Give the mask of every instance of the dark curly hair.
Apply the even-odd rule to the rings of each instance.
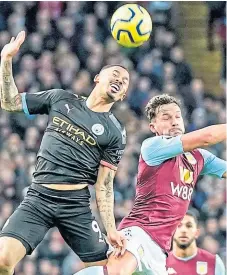
[[[199,212],[198,214],[196,210],[196,212],[192,210],[188,210],[186,213],[186,215],[193,217],[197,226],[198,226],[199,222]]]
[[[148,102],[145,108],[145,112],[148,119],[151,122],[152,119],[156,116],[157,112],[157,108],[165,104],[169,104],[174,103],[181,107],[181,104],[179,100],[178,100],[174,97],[167,94],[163,94],[154,97]]]

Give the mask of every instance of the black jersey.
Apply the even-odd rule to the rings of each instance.
[[[37,162],[33,178],[33,183],[70,183],[68,184],[84,183],[95,184],[100,163],[111,168],[116,170],[119,162],[123,154],[126,143],[126,132],[119,122],[111,112],[105,112],[101,113],[90,110],[86,104],[86,100],[72,93],[59,89],[52,90],[28,94],[22,94],[23,109],[26,114],[49,114],[49,119],[48,124],[43,137],[37,157]]]

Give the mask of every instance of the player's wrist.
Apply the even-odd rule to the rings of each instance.
[[[12,61],[13,57],[13,56],[6,54],[1,54],[1,57],[2,61]]]
[[[116,233],[117,229],[115,224],[113,224],[113,225],[107,228],[106,229],[107,235],[112,235],[110,234]]]

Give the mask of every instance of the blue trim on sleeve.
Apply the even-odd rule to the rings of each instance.
[[[143,143],[141,149],[141,154],[143,158],[144,161],[150,166],[154,166],[159,165],[165,161],[166,160],[177,156],[184,153],[183,146],[181,139],[181,136],[174,137],[166,136],[157,136],[155,137],[146,139]]]
[[[26,115],[30,116],[30,115],[27,104],[26,99],[26,93],[23,93],[21,94],[22,98],[22,104],[23,110]]]
[[[30,115],[27,104],[26,99],[26,93],[22,93],[21,95],[22,99],[22,107],[25,114],[28,119],[32,120],[37,116],[33,115]]]
[[[225,272],[225,267],[220,257],[216,254],[215,269],[215,275],[223,275],[227,274]]]
[[[199,149],[199,151],[202,155],[204,159],[204,165],[203,169],[200,174],[203,175],[212,175],[222,178],[223,174],[226,172],[227,168],[227,162],[217,157],[208,151],[203,149]]]

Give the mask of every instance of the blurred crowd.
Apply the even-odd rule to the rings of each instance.
[[[208,8],[207,29],[207,49],[210,51],[214,51],[216,46],[215,43],[215,36],[216,34],[219,38],[219,42],[221,50],[222,58],[222,65],[220,77],[221,83],[219,84],[226,86],[226,1],[206,1],[206,3]]]
[[[190,66],[184,58],[184,52],[179,43],[174,13],[174,7],[175,3],[162,1],[140,2],[152,15],[154,26],[150,41],[137,49],[131,49],[121,48],[111,37],[109,29],[110,16],[122,2],[83,2],[34,2],[0,2],[0,50],[14,36],[21,30],[26,30],[27,38],[19,53],[14,59],[14,76],[16,84],[20,93],[25,92],[29,93],[61,87],[87,97],[94,86],[93,79],[103,65],[120,63],[129,68],[131,76],[131,83],[127,98],[124,102],[117,104],[113,111],[126,126],[128,138],[126,149],[118,170],[114,185],[116,206],[115,213],[117,223],[131,210],[135,193],[137,166],[141,143],[145,138],[151,135],[144,113],[144,108],[150,97],[163,93],[167,93],[181,99],[187,132],[216,123],[225,123],[226,119],[225,95],[214,96],[211,91],[205,91],[203,80],[198,78],[194,75]],[[33,119],[29,119],[22,113],[10,113],[0,110],[0,229],[23,198],[30,183],[35,166],[36,156],[47,122],[47,116],[37,116]],[[225,262],[226,232],[225,181],[207,176],[203,176],[197,184],[194,192],[191,206],[195,211],[200,213],[200,223],[201,235],[198,241],[199,246],[213,253],[218,253]],[[70,251],[57,230],[52,229],[31,256],[25,258],[16,268],[15,275],[72,275],[81,264],[77,256]],[[226,157],[226,148],[224,142],[208,149],[224,160]],[[99,221],[93,189],[91,189],[91,205],[95,216]]]

